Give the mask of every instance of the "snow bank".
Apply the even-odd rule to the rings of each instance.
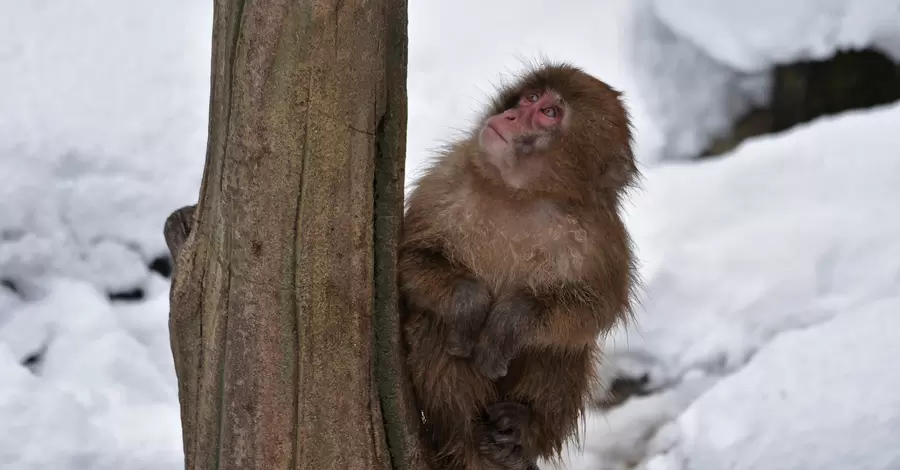
[[[615,331],[605,343],[607,360],[601,376],[646,377],[655,395],[633,398],[607,413],[589,412],[583,445],[570,447],[561,466],[546,464],[541,468],[581,470],[722,470],[834,470],[850,468],[893,469],[900,465],[900,453],[894,444],[900,433],[900,407],[893,362],[898,350],[894,337],[900,322],[900,224],[893,207],[900,198],[899,134],[891,131],[900,120],[900,105],[813,121],[784,134],[751,139],[726,158],[689,164],[674,164],[650,168],[628,211],[628,223],[637,244],[645,283],[642,308],[631,326]]]
[[[669,428],[661,432],[656,446],[666,446],[666,451],[650,460],[646,466],[647,470],[716,469],[751,470],[844,470],[848,469],[889,470],[900,468],[900,448],[897,444],[900,433],[900,376],[895,371],[895,358],[900,356],[900,343],[895,339],[900,326],[900,294],[848,310],[832,321],[800,331],[783,333],[737,374],[721,382],[698,400]]]
[[[767,104],[770,83],[769,72],[775,65],[805,60],[825,59],[839,50],[873,47],[900,61],[900,0],[797,0],[789,2],[774,0],[741,1],[737,0],[636,0],[632,3],[634,24],[630,32],[630,53],[635,79],[647,110],[662,135],[658,159],[671,160],[691,158],[703,152],[712,140],[726,135],[736,119],[755,107]]]
[[[0,20],[0,89],[8,91],[0,94],[0,194],[0,278],[60,274],[86,279],[106,290],[124,290],[146,281],[148,261],[165,252],[161,223],[174,208],[196,200],[205,154],[209,84],[212,3],[200,0],[160,2],[81,1],[77,2],[6,2]]]
[[[761,72],[779,63],[825,59],[839,50],[876,47],[900,63],[900,0],[792,0],[788,2],[777,0],[652,0],[657,17],[679,36],[696,45],[712,58],[731,68],[745,72]]]
[[[678,35],[667,25],[658,18],[653,10],[653,0],[633,0],[633,24],[630,33],[631,42],[628,46],[635,71],[634,78],[646,109],[659,129],[661,141],[654,147],[655,153],[643,157],[645,161],[689,159],[703,152],[712,140],[729,132],[734,120],[767,100],[771,80],[767,73],[744,73],[729,67],[711,58],[693,43]]]
[[[55,280],[45,285],[49,295],[41,301],[25,304],[0,325],[0,418],[4,431],[0,436],[0,467],[26,470],[35,469],[174,469],[182,466],[180,423],[175,376],[170,352],[162,347],[162,339],[167,343],[167,284],[157,277],[151,284],[151,299],[139,306],[124,307],[125,313],[112,308],[103,294],[84,281]]]

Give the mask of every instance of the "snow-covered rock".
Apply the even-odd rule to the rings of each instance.
[[[770,71],[777,65],[809,60],[823,60],[840,51],[873,47],[900,62],[900,0],[761,0],[748,2],[739,0],[633,0],[630,54],[634,76],[645,106],[662,137],[658,159],[673,160],[692,158],[704,151],[713,140],[726,136],[738,118],[754,108],[767,105],[771,83]]]
[[[857,49],[873,47],[900,61],[900,0],[792,0],[788,2],[777,0],[652,0],[657,17],[678,35],[701,49],[713,59],[733,69],[745,72],[760,72],[770,68],[774,65],[799,61],[825,59],[840,50]]]

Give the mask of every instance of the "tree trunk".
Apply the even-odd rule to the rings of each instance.
[[[278,470],[283,469],[426,469],[418,437],[419,418],[402,363],[396,285],[396,244],[401,224],[406,130],[406,0],[215,0],[209,139],[205,169],[198,204],[175,211],[166,221],[165,234],[176,265],[171,289],[170,335],[178,375],[186,469]]]

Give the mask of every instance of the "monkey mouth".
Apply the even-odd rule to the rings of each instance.
[[[488,123],[487,127],[501,138],[505,143],[509,144],[509,140],[501,133],[492,124]]]

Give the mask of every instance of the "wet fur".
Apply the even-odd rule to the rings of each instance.
[[[528,182],[521,186],[511,186],[497,170],[485,164],[477,144],[477,132],[445,150],[408,196],[399,264],[407,363],[425,420],[425,436],[441,468],[459,470],[522,470],[533,468],[536,458],[557,458],[566,439],[576,435],[578,421],[593,381],[599,352],[596,338],[629,315],[635,283],[633,257],[629,238],[619,214],[621,194],[638,177],[632,153],[629,121],[618,92],[573,66],[558,64],[534,68],[499,92],[486,117],[515,106],[522,90],[547,88],[559,94],[568,106],[569,127],[565,135],[554,136],[552,147],[519,159],[516,177]]]

